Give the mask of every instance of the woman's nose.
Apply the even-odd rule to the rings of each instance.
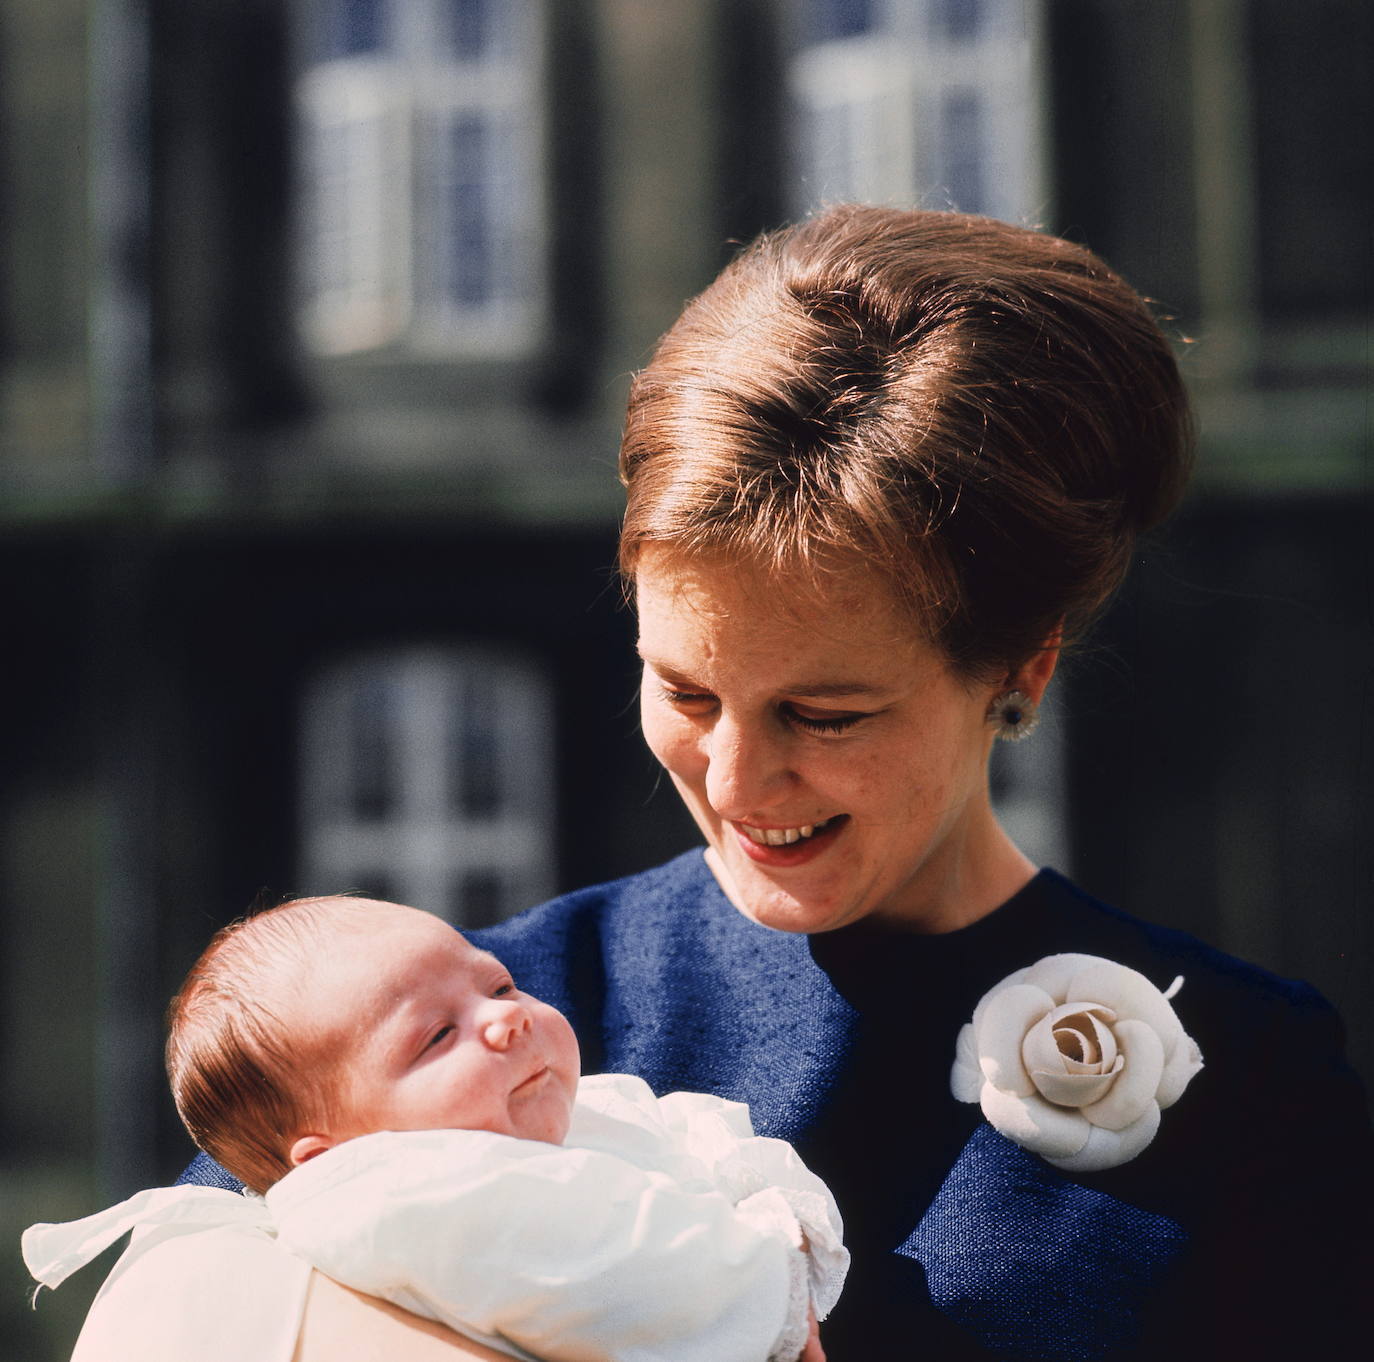
[[[787,796],[793,777],[787,761],[786,744],[778,737],[722,716],[713,727],[706,741],[707,768],[705,782],[707,800],[718,815],[732,821],[743,821],[766,810]]]
[[[497,999],[488,1003],[487,1014],[481,1022],[482,1036],[488,1047],[498,1051],[505,1051],[521,1036],[532,1029],[532,1019],[528,1010],[522,1003]]]

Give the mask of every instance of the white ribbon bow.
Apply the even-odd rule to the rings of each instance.
[[[108,1209],[71,1222],[34,1224],[24,1232],[20,1246],[30,1274],[43,1286],[54,1288],[131,1230],[141,1226],[189,1225],[210,1228],[234,1224],[268,1230],[273,1226],[263,1199],[214,1188],[190,1185],[145,1190]]]

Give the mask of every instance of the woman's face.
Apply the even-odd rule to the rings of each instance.
[[[635,577],[643,663],[642,724],[647,743],[670,775],[709,843],[708,859],[725,892],[743,913],[767,927],[799,932],[826,931],[866,918],[927,931],[951,930],[993,909],[1028,878],[1031,868],[997,825],[989,806],[986,768],[993,731],[986,714],[993,699],[1010,684],[973,684],[955,677],[943,655],[906,624],[879,577],[853,573],[822,602],[798,582],[707,561],[682,559],[651,545],[642,551]]]

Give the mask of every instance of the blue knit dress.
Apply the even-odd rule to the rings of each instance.
[[[652,871],[557,900],[472,938],[508,963],[521,987],[566,1011],[584,1044],[584,1069],[639,1073],[658,1091],[705,1090],[749,1103],[759,1132],[788,1138],[837,1194],[854,1263],[844,1298],[822,1335],[831,1358],[930,1358],[1284,1358],[1324,1345],[1341,1357],[1365,1331],[1359,1303],[1374,1286],[1369,1273],[1374,1142],[1360,1084],[1343,1060],[1340,1020],[1315,990],[1229,958],[1186,935],[1149,925],[1099,903],[1048,870],[998,910],[957,933],[916,936],[859,925],[810,938],[760,928],[731,906],[696,850]],[[1098,955],[1131,966],[1162,988],[1185,977],[1173,1005],[1206,1065],[1163,1119],[1157,1138],[1133,1161],[1101,1172],[1068,1176],[995,1133],[976,1106],[955,1101],[948,1082],[957,1033],[985,992],[1015,970],[1060,951]]]

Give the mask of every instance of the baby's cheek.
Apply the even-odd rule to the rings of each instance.
[[[563,1015],[550,1007],[556,1034],[555,1049],[559,1063],[554,1067],[562,1069],[565,1082],[575,1091],[576,1083],[581,1071],[580,1048],[575,1034],[570,1024]],[[570,1092],[569,1103],[572,1096]]]

